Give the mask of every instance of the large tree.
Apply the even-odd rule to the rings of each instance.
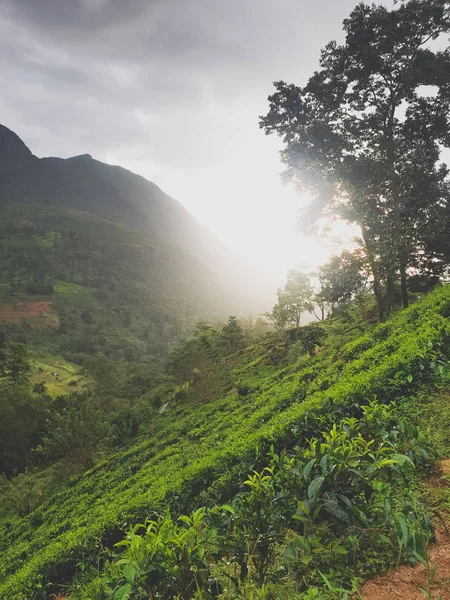
[[[360,300],[365,292],[368,278],[367,272],[368,268],[366,256],[359,248],[352,252],[345,250],[339,255],[335,255],[330,258],[329,262],[321,267],[319,275],[320,284],[321,284],[319,295],[322,300],[333,306],[343,301],[354,299]]]
[[[281,81],[275,82],[276,92],[269,97],[270,110],[259,122],[267,134],[277,133],[283,140],[282,160],[286,166],[285,179],[294,183],[300,192],[308,192],[313,199],[309,212],[304,218],[305,225],[315,222],[321,215],[333,214],[359,225],[381,318],[391,311],[396,281],[400,280],[404,307],[408,304],[407,281],[408,268],[418,265],[427,247],[424,241],[431,230],[448,212],[449,193],[446,166],[440,163],[440,145],[448,147],[450,143],[449,103],[450,97],[450,54],[448,50],[433,51],[429,44],[450,30],[450,2],[446,0],[408,0],[390,11],[383,6],[359,4],[344,22],[345,42],[340,46],[333,40],[321,51],[320,66],[303,88]],[[435,93],[423,94],[424,86],[432,85]]]
[[[278,328],[282,329],[286,327],[292,326],[298,329],[300,325],[302,314],[313,311],[315,294],[309,276],[299,269],[293,269],[288,272],[288,279],[283,289],[278,289],[277,293],[278,301],[274,306],[271,313],[266,313],[266,316],[272,320]]]

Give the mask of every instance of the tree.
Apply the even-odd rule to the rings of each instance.
[[[277,289],[278,302],[274,306],[271,313],[266,313],[266,316],[270,318],[275,323],[278,328],[282,329],[288,326],[293,326],[298,329],[299,328],[302,314],[306,312],[311,312],[313,308],[314,293],[309,276],[300,270],[295,269],[288,271],[288,279],[284,289]]]
[[[449,0],[408,0],[392,11],[380,6],[360,3],[344,22],[345,44],[330,42],[321,53],[320,68],[302,88],[282,81],[275,82],[276,92],[269,97],[270,108],[259,124],[267,134],[276,133],[284,140],[282,160],[286,166],[285,180],[294,182],[299,192],[308,192],[314,199],[304,218],[304,227],[315,223],[321,215],[330,213],[360,226],[380,318],[384,318],[391,311],[396,280],[400,280],[404,307],[408,305],[407,270],[417,262],[417,252],[424,252],[423,239],[448,212],[449,192],[446,166],[439,163],[441,145],[450,146],[449,100],[450,56],[449,50],[433,52],[426,44],[450,30]],[[436,86],[437,94],[423,95],[423,85]]]
[[[31,365],[28,358],[28,352],[27,348],[24,344],[16,342],[9,342],[6,346],[6,350],[4,364],[4,371],[6,376],[15,383],[17,383],[26,380],[28,374],[31,370]]]
[[[304,350],[309,353],[310,356],[314,356],[315,351],[316,347],[322,344],[327,335],[326,331],[317,323],[313,323],[300,328],[298,331],[298,338],[302,345]]]
[[[222,329],[221,334],[221,341],[225,348],[226,354],[233,354],[245,346],[245,335],[243,330],[235,316],[230,316],[227,322]]]
[[[28,462],[31,450],[41,443],[46,421],[47,411],[50,404],[50,398],[45,394],[31,394],[27,385],[21,385],[6,379],[0,379],[0,473],[4,473],[8,476],[23,470]]]
[[[368,278],[368,269],[367,258],[362,250],[356,250],[352,252],[345,250],[339,255],[332,256],[329,262],[321,267],[320,272],[320,278],[321,286],[320,295],[324,301],[334,305],[340,302],[352,299],[359,299],[366,289]]]
[[[18,475],[10,479],[6,478],[4,475],[0,476],[0,492],[3,487],[2,499],[6,505],[13,509],[19,516],[23,518],[37,508],[43,500],[44,496],[45,487],[41,481],[25,468],[25,472]]]
[[[53,459],[64,458],[75,466],[87,469],[92,468],[95,451],[104,439],[106,433],[101,410],[98,404],[89,396],[76,393],[69,397],[65,398],[65,404],[60,410],[52,411],[48,425],[48,434],[44,441],[44,447],[46,454]]]
[[[118,386],[119,388],[117,363],[100,354],[97,355],[87,357],[84,363],[86,369],[94,379],[95,383],[95,391],[98,397],[107,405],[114,396],[118,394]]]
[[[267,320],[261,317],[257,317],[255,321],[252,333],[253,340],[259,340],[264,338],[270,331],[269,324]]]

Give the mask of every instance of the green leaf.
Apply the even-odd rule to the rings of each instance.
[[[136,576],[136,569],[132,566],[128,564],[124,567],[123,572],[124,576],[129,583],[133,584]]]
[[[317,477],[312,481],[308,487],[308,497],[311,498],[315,497],[320,489],[322,485],[326,478],[322,476],[318,476],[320,477]]]
[[[401,514],[395,515],[395,521],[397,533],[398,538],[402,545],[406,546],[409,539],[409,531],[407,523],[405,517]]]
[[[352,508],[352,503],[349,498],[342,494],[337,494],[337,496],[345,503],[347,507]]]
[[[316,461],[316,459],[311,459],[306,465],[303,470],[303,476],[305,480],[307,480]]]
[[[389,457],[393,460],[399,465],[402,466],[408,464],[414,468],[415,468],[414,462],[411,459],[411,458],[406,455],[397,453],[394,453]]]
[[[131,584],[127,583],[119,588],[115,593],[114,598],[116,600],[128,600],[131,594],[132,588]]]
[[[339,520],[344,521],[348,521],[348,516],[346,512],[338,506],[337,502],[329,502],[324,505],[324,509],[330,514],[338,518]]]
[[[365,527],[369,527],[370,525],[369,521],[367,517],[363,511],[356,507],[355,508],[354,506],[353,511],[357,516],[360,521],[363,525]]]
[[[299,501],[298,502],[297,513],[299,513],[309,515],[310,513],[310,508],[305,502]]]
[[[410,384],[413,380],[413,376],[412,374],[408,374],[407,379],[407,380]]]

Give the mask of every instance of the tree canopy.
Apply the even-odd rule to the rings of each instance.
[[[314,292],[309,275],[298,269],[293,269],[288,272],[288,279],[283,289],[278,289],[277,293],[278,301],[274,306],[271,312],[266,314],[276,325],[280,329],[289,326],[293,326],[299,329],[302,314],[306,312],[311,312],[313,308],[314,296]]]
[[[389,11],[385,6],[358,4],[344,23],[345,40],[342,46],[333,40],[322,49],[319,68],[302,87],[280,81],[275,82],[276,92],[269,97],[269,112],[261,118],[260,125],[267,134],[277,133],[284,142],[282,160],[286,167],[284,179],[294,183],[299,192],[307,192],[314,198],[303,220],[304,227],[313,224],[323,215],[333,215],[359,225],[381,320],[391,311],[396,283],[400,282],[404,307],[408,304],[407,276],[411,269],[421,269],[425,261],[429,269],[442,270],[442,261],[433,260],[433,247],[429,244],[430,232],[442,221],[448,222],[449,192],[447,167],[440,162],[441,147],[450,146],[449,100],[450,96],[450,54],[448,50],[432,50],[431,43],[450,31],[450,5],[448,0],[410,0]]]

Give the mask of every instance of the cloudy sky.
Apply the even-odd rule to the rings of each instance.
[[[87,152],[105,162],[119,164],[147,177],[181,202],[216,234],[260,268],[266,276],[281,284],[286,270],[296,264],[314,265],[324,261],[331,250],[294,232],[295,216],[302,201],[279,183],[278,140],[266,137],[258,127],[258,116],[267,111],[267,98],[274,80],[285,79],[302,85],[317,66],[320,47],[333,38],[341,39],[341,23],[355,5],[356,0],[0,0],[0,122],[17,132],[37,156],[70,156]]]

